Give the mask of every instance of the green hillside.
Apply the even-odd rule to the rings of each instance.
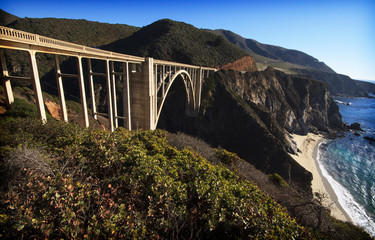
[[[197,28],[191,25],[182,22],[178,22],[167,19],[163,19],[144,27],[129,37],[118,41],[103,47],[105,49],[140,56],[148,56],[160,59],[174,61],[191,64],[209,66],[214,66],[223,65],[229,62],[232,62],[248,54],[235,46],[222,37]]]
[[[260,65],[271,66],[277,68],[286,72],[292,72],[294,68],[312,68],[321,71],[327,72],[334,73],[334,71],[322,62],[320,62],[315,58],[307,54],[300,51],[294,50],[272,45],[264,44],[258,42],[252,39],[246,39],[239,35],[227,30],[223,30],[209,30],[208,31],[224,37],[226,39],[245,51],[252,56]]]
[[[0,128],[2,135],[0,142],[1,167],[0,176],[1,181],[0,190],[0,237],[4,239],[27,239],[31,238],[66,239],[175,239],[188,237],[206,239],[226,238],[231,239],[311,239],[310,233],[296,223],[281,206],[251,183],[240,178],[222,164],[213,165],[193,151],[188,149],[178,150],[167,143],[165,131],[138,132],[121,129],[113,132],[91,129],[84,129],[72,124],[50,121],[45,125],[32,119],[18,119],[3,117],[0,121]],[[231,162],[237,155],[221,150],[217,150],[216,159],[225,163]]]
[[[49,18],[21,18],[9,25],[9,27],[57,39],[71,42],[88,46],[97,47],[132,35],[139,28],[122,24],[111,24],[82,20]]]
[[[20,18],[16,16],[6,12],[1,9],[0,10],[0,25],[5,26],[13,22],[18,19]]]

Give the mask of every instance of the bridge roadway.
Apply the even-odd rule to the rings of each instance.
[[[177,78],[182,78],[184,83],[187,97],[185,112],[188,115],[193,116],[197,114],[200,107],[202,82],[212,72],[217,70],[213,68],[197,66],[129,55],[112,52],[76,44],[5,27],[0,26],[0,56],[2,72],[1,77],[5,90],[8,104],[11,104],[14,100],[11,84],[11,80],[21,80],[32,81],[39,116],[43,122],[47,121],[36,57],[37,52],[55,55],[55,72],[59,96],[62,119],[67,122],[68,118],[63,85],[63,78],[72,78],[77,79],[79,83],[83,122],[85,127],[89,127],[88,110],[82,59],[87,59],[91,101],[90,105],[92,115],[96,120],[98,115],[108,117],[111,132],[118,127],[118,119],[123,119],[124,127],[130,130],[134,129],[155,130],[157,125],[165,99],[172,84]],[[9,73],[4,52],[4,49],[8,49],[29,52],[30,76],[11,76]],[[99,78],[105,78],[107,92],[108,108],[106,113],[97,112],[94,81]],[[73,57],[77,59],[77,74],[62,74],[58,55]],[[92,60],[101,62],[106,70],[102,73],[93,71]],[[118,104],[117,97],[122,98],[122,103]],[[119,107],[123,115],[119,115]],[[116,84],[123,86],[116,88]]]

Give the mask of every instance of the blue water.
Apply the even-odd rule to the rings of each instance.
[[[347,133],[345,137],[327,141],[319,146],[319,161],[323,166],[322,171],[334,189],[338,196],[340,205],[342,206],[350,217],[353,223],[364,228],[370,235],[375,236],[375,142],[372,143],[364,138],[365,136],[375,138],[375,99],[363,98],[338,98],[334,99],[339,103],[340,112],[343,117],[343,121],[349,124],[356,122],[360,123],[362,129],[366,132],[359,132],[361,136],[355,136],[353,132]],[[346,105],[342,103],[350,103],[350,105]]]

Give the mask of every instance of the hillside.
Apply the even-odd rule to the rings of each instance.
[[[318,80],[323,82],[327,84],[327,86],[332,94],[336,96],[346,96],[363,97],[367,97],[368,93],[358,82],[353,80],[349,77],[345,75],[333,73],[324,72],[310,69],[301,69],[296,71],[296,75],[303,76]],[[371,87],[371,82],[370,85]]]
[[[4,26],[8,26],[6,25],[10,24],[20,18],[16,16],[4,11],[1,8],[0,10],[0,25]]]
[[[45,238],[103,239],[116,238],[168,239],[183,238],[187,236],[206,239],[221,238],[276,239],[280,237],[287,239],[311,239],[311,234],[292,219],[279,204],[248,181],[244,180],[221,164],[213,165],[194,151],[186,149],[178,150],[169,145],[164,131],[142,132],[131,132],[121,129],[113,133],[92,129],[84,129],[72,124],[51,121],[45,125],[31,119],[17,119],[5,117],[0,120],[0,128],[3,136],[0,141],[1,169],[0,201],[1,205],[0,238],[12,239]],[[233,162],[236,155],[218,149],[215,161]]]
[[[259,64],[269,65],[276,68],[278,64],[285,63],[291,63],[290,68],[294,67],[298,67],[313,68],[322,71],[330,72],[334,73],[334,71],[322,62],[311,56],[300,51],[288,49],[282,47],[260,43],[252,39],[246,39],[237,34],[227,30],[207,30],[224,37],[228,40],[254,57]],[[294,64],[298,65],[300,66],[295,66]]]
[[[139,56],[148,56],[159,59],[173,61],[195,65],[210,66],[216,67],[239,59],[249,54],[243,51],[221,37],[203,30],[198,29],[191,25],[182,22],[178,22],[167,19],[163,19],[144,27],[129,37],[110,44],[106,46],[102,46],[103,49]]]
[[[203,239],[231,238],[254,239],[291,239],[328,239],[332,237],[339,239],[368,239],[367,235],[357,227],[333,220],[321,203],[312,201],[300,195],[277,174],[265,175],[260,172],[234,154],[222,149],[214,149],[200,140],[181,134],[171,134],[164,131],[138,132],[119,129],[113,133],[95,129],[86,129],[73,125],[51,120],[44,125],[34,119],[37,115],[35,105],[18,99],[0,118],[0,128],[2,135],[0,142],[0,237],[4,239],[55,238],[147,238],[170,239],[192,236]],[[290,214],[304,224],[305,228],[297,224]],[[276,203],[274,199],[288,207],[288,211]],[[1,97],[4,90],[0,88]]]
[[[370,94],[375,95],[375,85],[374,81],[373,83],[367,81],[355,80],[356,83],[363,89],[369,93],[372,93]]]
[[[92,47],[98,47],[132,35],[139,28],[123,24],[112,24],[96,22],[84,20],[50,18],[49,18],[21,18],[7,26],[9,27],[57,39]]]
[[[297,150],[289,138],[288,133],[293,133],[305,134],[310,131],[320,131],[329,132],[333,129],[344,129],[338,107],[332,98],[324,84],[307,79],[289,76],[281,72],[269,68],[263,72],[242,73],[235,71],[219,71],[212,77],[206,81],[203,87],[201,112],[196,118],[189,118],[184,115],[185,98],[181,81],[173,86],[171,91],[179,94],[169,95],[164,104],[158,127],[174,132],[182,131],[203,139],[214,146],[221,146],[233,152],[265,173],[277,173],[289,183],[294,185],[311,195],[311,174],[298,165],[288,154],[289,151],[296,154]]]
[[[340,74],[336,74],[332,69],[322,62],[311,56],[300,51],[287,49],[282,47],[265,44],[260,43],[252,39],[246,39],[239,35],[227,30],[207,30],[224,37],[231,42],[252,56],[257,63],[259,69],[264,69],[268,66],[271,66],[278,70],[280,70],[289,74],[295,74],[301,76],[303,76],[326,83],[332,94],[336,96],[343,96],[366,97],[368,93],[367,89],[371,89],[371,86],[364,89],[361,87],[366,85],[361,85],[347,76]]]

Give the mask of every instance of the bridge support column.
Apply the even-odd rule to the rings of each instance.
[[[132,72],[130,87],[131,99],[131,109],[132,129],[154,130],[156,127],[157,108],[156,101],[156,82],[154,78],[153,58],[146,58],[145,62],[142,63],[142,72]]]
[[[39,115],[43,123],[47,122],[46,114],[44,104],[41,87],[38,71],[36,59],[36,55],[35,57],[36,52],[32,50],[29,51],[30,56],[31,70],[31,77],[33,84],[34,93]]]
[[[60,65],[57,54],[56,56],[55,54],[55,61],[56,77],[58,89],[59,98],[60,100],[60,104],[63,120],[63,121],[68,122],[68,117],[67,112],[65,99],[63,85],[61,73]]]
[[[13,103],[14,102],[14,98],[10,81],[10,79],[6,78],[10,76],[9,75],[8,71],[4,54],[3,50],[0,50],[0,58],[2,70],[3,83],[3,87],[4,86],[7,99],[7,104],[9,105]]]
[[[123,97],[123,110],[125,114],[125,108],[127,112],[126,118],[126,122],[124,119],[124,127],[125,127],[129,130],[133,129],[132,128],[131,123],[131,115],[130,98],[129,71],[129,64],[130,63],[127,62],[123,63],[123,84],[126,83],[126,87],[127,88],[123,87],[123,93],[122,91]]]
[[[85,90],[84,79],[82,63],[82,57],[78,56],[80,57],[77,57],[78,72],[78,76],[80,91],[81,101],[83,116],[84,125],[85,127],[89,127],[88,113],[87,109],[86,96]]]
[[[118,128],[118,121],[117,104],[116,87],[116,76],[114,67],[114,63],[115,62],[111,61],[111,68],[110,73],[111,71],[112,90],[112,98],[113,104],[112,102],[113,112],[113,120],[114,128]]]
[[[95,120],[97,120],[96,108],[95,93],[94,87],[93,76],[94,75],[92,69],[91,60],[92,59],[88,58],[88,62],[89,78],[90,89],[91,99],[91,103],[92,115]]]
[[[108,112],[110,131],[113,132],[114,130],[114,122],[113,111],[113,107],[112,100],[113,100],[111,92],[111,78],[110,69],[109,60],[106,60],[106,74],[107,88],[108,106]]]
[[[148,125],[150,130],[154,130],[156,129],[157,109],[157,88],[156,77],[154,77],[154,67],[153,58],[146,58],[144,69],[144,74],[145,81],[149,82],[148,83],[148,87],[149,91],[148,90],[149,108],[149,121]]]
[[[197,114],[200,108],[201,102],[201,98],[202,80],[202,68],[201,66],[198,70],[197,68],[197,72],[195,76],[195,95],[195,110]]]

